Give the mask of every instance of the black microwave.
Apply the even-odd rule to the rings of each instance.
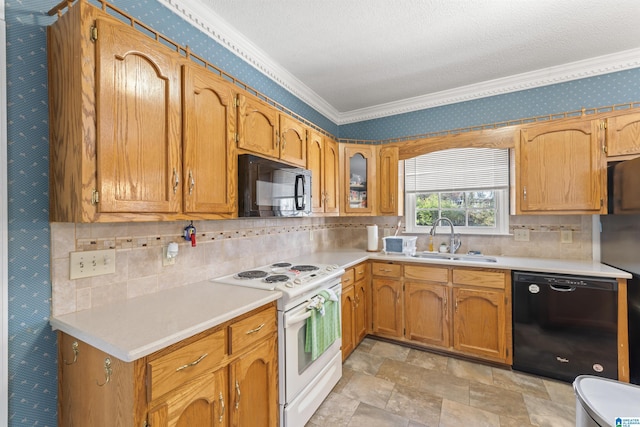
[[[311,214],[311,171],[252,155],[238,155],[238,217],[269,217],[273,216],[286,217],[296,217],[307,216]]]

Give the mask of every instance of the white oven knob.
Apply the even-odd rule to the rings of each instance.
[[[295,278],[293,282],[294,282],[294,284],[298,285],[302,284],[302,280],[299,278]]]
[[[285,286],[289,288],[293,288],[294,286],[294,284],[292,282],[288,281],[285,284]]]

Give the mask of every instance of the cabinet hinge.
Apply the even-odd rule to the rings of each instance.
[[[602,197],[600,200],[600,207],[602,208],[604,205],[604,200]]]
[[[95,25],[90,27],[90,40],[93,42],[97,41],[98,37],[98,30],[96,26]]]
[[[603,129],[607,129],[607,125],[605,121],[602,121],[600,124],[600,128]]]
[[[603,153],[606,154],[607,154],[607,146],[603,144],[602,149]]]
[[[235,142],[238,143],[239,143],[239,135],[236,131],[235,136]]]
[[[239,96],[236,96],[234,99],[234,107],[239,107],[240,102],[239,100]]]
[[[93,189],[92,194],[91,201],[92,205],[97,205],[99,202],[99,192],[95,189]]]

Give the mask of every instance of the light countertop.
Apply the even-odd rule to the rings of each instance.
[[[276,300],[282,295],[279,291],[267,291],[203,281],[193,284],[127,300],[104,306],[51,318],[50,323],[54,330],[58,329],[111,355],[126,362],[133,361]]]
[[[193,284],[123,301],[109,305],[51,318],[50,323],[53,328],[64,332],[126,362],[131,362],[278,299],[282,294],[278,291],[267,291],[203,281]],[[299,256],[291,262],[334,264],[347,268],[367,260],[396,261],[418,263],[555,273],[598,277],[631,278],[630,274],[596,262],[514,257],[495,257],[498,262],[492,263],[456,260],[426,259],[353,249],[340,249]]]

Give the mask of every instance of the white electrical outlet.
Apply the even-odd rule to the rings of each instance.
[[[164,266],[175,265],[176,259],[176,257],[167,257],[168,247],[166,246],[163,247],[162,264]]]
[[[70,252],[70,279],[77,279],[101,275],[115,273],[115,249],[109,249],[103,250],[77,252]]]
[[[525,242],[530,240],[530,236],[529,229],[515,229],[514,232],[514,240],[517,241],[521,241]]]
[[[561,230],[561,243],[572,243],[572,230],[568,229],[565,229]]]

